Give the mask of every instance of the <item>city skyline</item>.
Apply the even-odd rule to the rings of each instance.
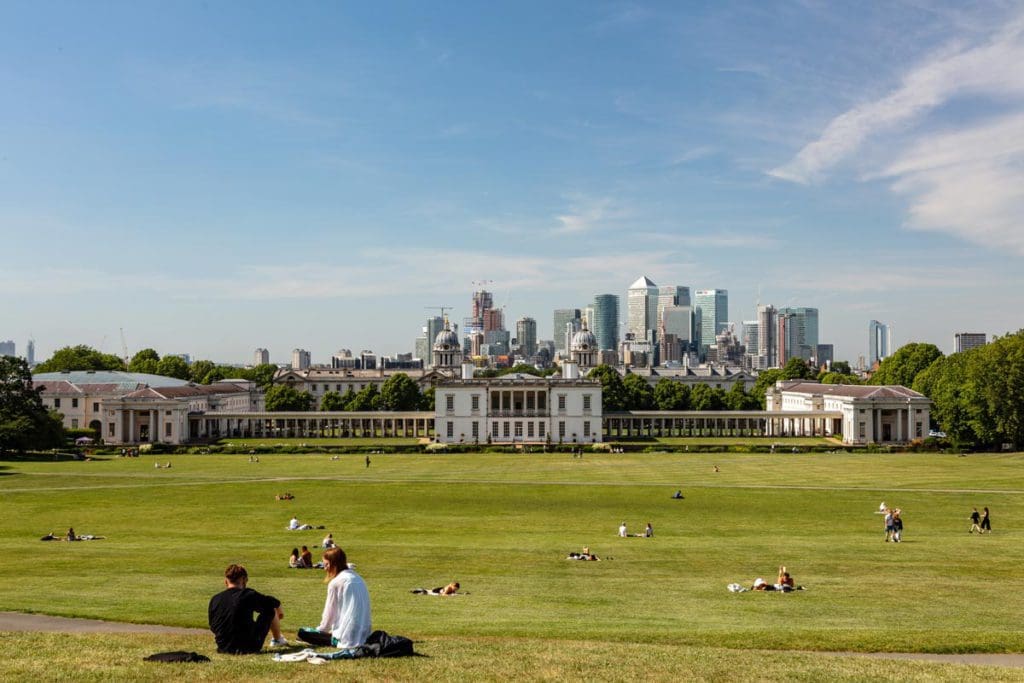
[[[372,349],[383,356],[410,351],[431,306],[453,306],[452,323],[464,321],[474,283],[486,279],[508,327],[524,316],[536,319],[538,339],[553,339],[553,310],[590,307],[596,294],[612,293],[620,299],[619,321],[626,321],[627,288],[641,273],[657,283],[728,291],[730,323],[757,318],[756,304],[819,309],[820,340],[834,345],[837,361],[867,356],[867,322],[884,321],[896,331],[894,343],[930,342],[949,353],[954,331],[973,330],[996,336],[1022,328],[1024,190],[1024,7],[996,2],[964,9],[959,2],[873,6],[738,2],[699,7],[669,3],[523,3],[469,7],[303,5],[182,2],[163,7],[114,2],[101,5],[10,4],[0,31],[0,82],[6,101],[0,112],[0,231],[6,258],[0,273],[0,336],[24,347],[34,337],[37,361],[64,345],[81,343],[120,355],[122,328],[129,348],[244,364],[261,347],[278,363],[302,347],[323,363],[339,348]]]

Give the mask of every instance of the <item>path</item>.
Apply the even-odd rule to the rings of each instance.
[[[201,629],[71,618],[13,612],[0,612],[0,631],[42,631],[72,633],[142,632],[189,635],[210,635],[208,630]],[[882,659],[902,659],[927,661],[950,664],[964,664],[1024,668],[1024,654],[942,654],[920,653],[868,653],[807,651],[803,654],[816,654],[826,656],[858,657]]]

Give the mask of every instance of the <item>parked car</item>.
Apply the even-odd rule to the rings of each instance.
[[[946,438],[946,433],[942,431],[934,430],[929,430],[929,437],[938,438]]]

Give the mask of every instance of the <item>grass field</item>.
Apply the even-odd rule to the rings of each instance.
[[[287,554],[295,545],[314,545],[331,530],[371,589],[375,627],[410,636],[429,658],[402,661],[333,663],[331,667],[357,667],[360,679],[556,679],[581,675],[602,680],[687,678],[908,679],[1022,679],[1018,670],[835,657],[806,651],[1024,652],[1024,628],[1020,625],[1024,455],[595,455],[490,455],[378,455],[367,469],[361,456],[265,456],[255,465],[242,456],[156,456],[173,469],[153,469],[154,458],[0,463],[0,609],[205,628],[207,600],[220,588],[223,566],[235,561],[248,566],[252,586],[283,600],[286,630],[317,623],[325,591],[319,572],[287,570]],[[21,647],[31,638],[61,648],[56,636],[5,635],[0,641],[5,668],[23,678],[165,677],[172,669],[127,670],[146,652],[183,647],[212,655],[216,663],[195,675],[221,679],[311,675],[310,667],[293,665],[287,674],[267,656],[234,658],[216,655],[209,636],[60,636],[72,646],[42,673]],[[781,563],[809,590],[790,594],[727,592],[725,584],[772,577]],[[884,543],[878,505],[882,500],[904,509],[905,543]],[[440,585],[457,579],[470,594],[449,599],[411,596],[411,587]],[[40,535],[69,527],[108,538],[84,543],[39,543]],[[971,506],[991,507],[995,533],[982,537],[967,534]],[[624,519],[634,533],[652,521],[656,537],[619,539],[615,530]],[[565,561],[565,555],[586,545],[607,560],[597,563]],[[289,532],[284,529],[293,512],[303,521],[327,526],[324,531]],[[80,667],[83,651],[103,655]],[[297,496],[294,501],[274,501],[285,490]],[[668,498],[679,487],[686,497],[680,502]]]

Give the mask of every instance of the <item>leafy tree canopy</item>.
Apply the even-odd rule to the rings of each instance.
[[[153,349],[147,348],[139,351],[130,359],[128,366],[128,371],[133,372],[156,374],[157,365],[160,360],[160,355]]]
[[[627,397],[622,377],[615,368],[607,365],[599,365],[590,371],[588,378],[600,380],[602,387],[602,407],[604,412],[622,411],[627,409]]]
[[[823,384],[836,384],[857,385],[862,384],[861,380],[855,375],[842,373],[834,371],[823,373],[819,376],[818,381]]]
[[[47,411],[40,396],[40,390],[32,386],[31,372],[25,359],[0,355],[0,456],[9,450],[23,451],[27,449],[38,449],[58,447],[63,443],[63,427],[59,413]]]
[[[421,397],[419,388],[411,378],[404,373],[395,373],[384,382],[380,390],[380,405],[384,410],[397,411],[407,411],[416,410],[420,402]]]
[[[57,350],[50,359],[37,365],[34,369],[34,373],[41,373],[86,370],[125,370],[122,359],[112,354],[105,354],[85,345],[63,347]]]
[[[347,409],[347,402],[339,392],[331,391],[326,393],[321,397],[320,404],[320,410],[325,411],[343,411]]]
[[[661,378],[654,388],[654,402],[658,410],[688,410],[690,406],[690,388],[682,382],[674,381],[668,378]]]
[[[265,394],[266,410],[271,411],[308,411],[312,409],[314,399],[308,392],[300,391],[284,384],[272,386]]]
[[[651,410],[654,406],[654,389],[646,379],[639,375],[630,373],[626,376],[622,382],[626,397],[627,410]]]
[[[911,388],[917,375],[924,370],[943,354],[934,344],[926,343],[910,343],[901,347],[892,355],[881,362],[877,371],[873,373],[868,383],[874,385],[899,385]]]
[[[190,370],[188,364],[181,358],[177,356],[166,356],[160,359],[156,366],[156,374],[163,376],[186,380],[190,379]]]

